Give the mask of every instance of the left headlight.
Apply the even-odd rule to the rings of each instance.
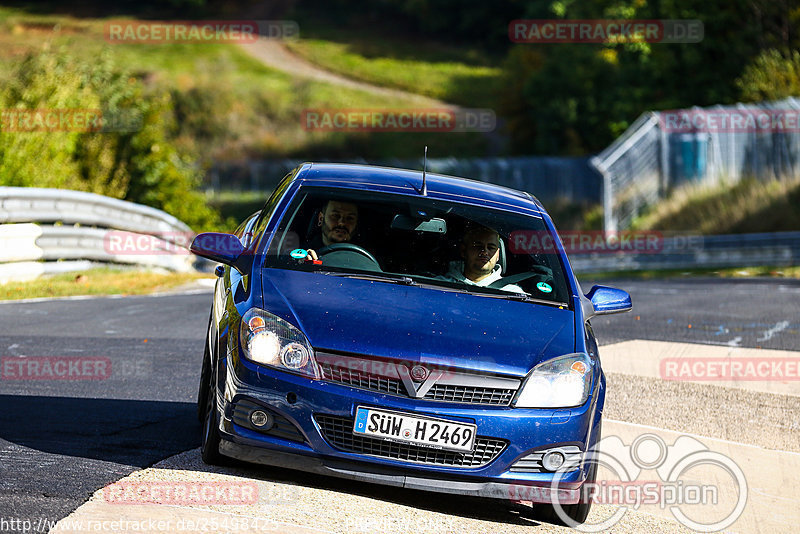
[[[515,407],[526,408],[561,408],[581,405],[587,400],[591,388],[594,369],[593,361],[586,354],[576,353],[555,358],[541,363],[533,369],[524,383],[515,403]]]
[[[256,363],[286,371],[304,375],[314,378],[318,377],[312,348],[304,334],[298,329],[286,321],[264,310],[252,307],[242,318],[240,329],[240,339],[242,349],[246,358]]]

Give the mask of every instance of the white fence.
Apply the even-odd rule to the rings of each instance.
[[[603,177],[604,230],[608,231],[627,230],[633,220],[649,206],[666,197],[673,188],[688,183],[713,186],[723,180],[732,184],[747,176],[763,180],[781,179],[800,175],[800,129],[796,123],[800,115],[800,99],[789,98],[781,101],[751,105],[719,106],[662,112],[648,112],[639,117],[623,135],[590,161]],[[758,119],[772,119],[765,127]]]
[[[196,259],[185,250],[191,240],[191,229],[176,218],[157,209],[91,193],[56,189],[11,187],[0,187],[0,283],[10,280],[30,279],[45,274],[85,269],[97,263],[123,264],[163,268],[173,271],[191,271]]]

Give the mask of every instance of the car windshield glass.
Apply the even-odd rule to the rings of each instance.
[[[426,197],[334,189],[305,188],[298,194],[277,227],[265,260],[265,267],[319,272],[323,275],[351,276],[390,283],[436,287],[447,290],[482,294],[499,298],[566,305],[569,294],[560,260],[553,247],[553,238],[540,217]]]

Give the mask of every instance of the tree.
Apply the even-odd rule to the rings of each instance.
[[[22,59],[11,72],[0,91],[0,109],[5,110],[0,135],[0,185],[65,188],[92,192],[141,203],[164,210],[198,229],[212,228],[219,224],[219,214],[205,204],[203,196],[196,190],[200,182],[200,171],[192,155],[179,151],[168,136],[173,129],[173,105],[169,93],[155,89],[147,90],[139,80],[115,66],[108,54],[89,62],[81,61],[65,52],[45,50]],[[103,129],[99,131],[69,125],[64,127],[21,128],[13,122],[17,114],[29,113],[35,110],[46,110],[78,115],[83,112],[90,114],[99,111],[103,119]]]

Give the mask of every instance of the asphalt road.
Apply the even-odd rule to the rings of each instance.
[[[93,491],[127,474],[176,453],[195,447],[200,439],[194,404],[211,293],[200,295],[59,300],[31,303],[0,303],[0,355],[39,357],[97,357],[100,363],[110,363],[111,375],[102,380],[16,380],[3,374],[0,391],[0,517],[61,519],[85,501]]]
[[[642,339],[800,351],[800,280],[738,280],[707,278],[657,281],[627,280],[605,281],[601,283],[625,289],[631,294],[634,306],[632,313],[594,318],[591,323],[601,345],[632,339]],[[591,279],[581,279],[583,290],[588,291],[592,284]]]
[[[203,294],[50,301],[0,304],[0,357],[96,357],[103,369],[113,370],[101,380],[19,380],[7,376],[4,366],[0,392],[0,518],[59,520],[80,505],[97,489],[132,472],[200,444],[194,403],[211,292]],[[676,281],[604,281],[630,291],[635,310],[629,315],[596,318],[592,323],[601,345],[631,339],[647,339],[800,350],[800,283],[775,281],[759,282],[712,279]],[[585,291],[591,286],[590,280],[582,280]],[[627,406],[632,420],[637,413]]]

